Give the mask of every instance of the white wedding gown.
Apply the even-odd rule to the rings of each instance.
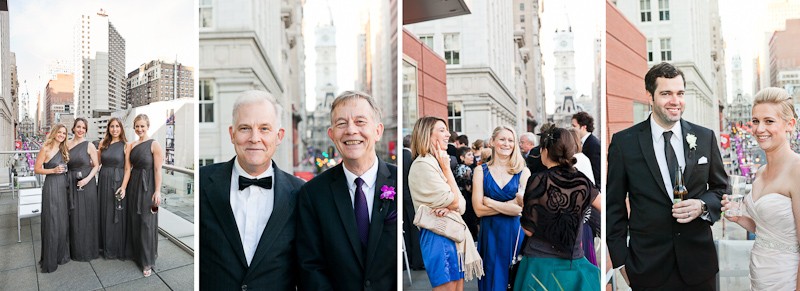
[[[797,278],[798,264],[800,257],[794,217],[791,205],[791,198],[777,193],[768,193],[760,197],[756,202],[750,194],[744,200],[747,212],[755,222],[756,228],[756,239],[750,255],[750,272],[751,290],[795,290]]]

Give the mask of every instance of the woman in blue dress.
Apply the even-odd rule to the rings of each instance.
[[[477,247],[484,264],[485,277],[479,280],[479,290],[506,290],[509,283],[509,268],[512,264],[513,259],[519,251],[523,237],[521,233],[519,216],[522,210],[522,199],[525,188],[524,182],[530,177],[530,172],[527,168],[518,146],[517,137],[513,129],[507,126],[498,126],[492,133],[491,144],[493,148],[492,155],[488,162],[476,167],[473,180],[472,202],[476,214],[480,219],[480,228]]]
[[[428,206],[436,216],[445,217],[463,225],[466,230],[466,225],[461,217],[466,208],[466,202],[459,189],[449,164],[449,156],[446,152],[447,144],[450,134],[447,128],[446,121],[437,117],[424,117],[416,121],[412,134],[411,148],[413,162],[409,170],[408,183],[415,209],[419,209],[420,204]],[[462,242],[457,242],[423,227],[420,231],[420,245],[424,264],[433,290],[464,290],[464,279],[469,280],[474,277],[481,277],[482,271],[480,257],[475,248],[468,229]]]

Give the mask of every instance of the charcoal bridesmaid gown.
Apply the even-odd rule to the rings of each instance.
[[[116,191],[121,185],[124,174],[124,164],[125,156],[124,152],[125,142],[117,142],[109,145],[106,149],[102,150],[100,159],[101,167],[98,178],[98,192],[100,200],[100,225],[102,252],[103,257],[107,259],[126,259],[126,231],[127,225],[125,200],[118,202],[115,196]]]
[[[68,163],[67,184],[68,191],[70,195],[70,235],[69,237],[71,258],[76,261],[90,261],[99,257],[99,240],[100,236],[99,231],[99,204],[96,179],[91,179],[89,183],[83,186],[81,191],[77,185],[79,171],[85,177],[91,172],[92,168],[90,156],[87,151],[89,141],[85,141],[73,147],[70,151],[70,159]]]
[[[64,264],[70,261],[70,252],[68,242],[69,231],[68,218],[67,187],[66,184],[67,180],[66,175],[62,174],[46,174],[42,191],[41,238],[42,239],[40,264],[42,273],[47,273],[55,271],[59,265]],[[59,163],[63,163],[63,158],[60,152],[57,152],[55,156],[43,164],[43,169],[51,169],[57,167]]]
[[[139,144],[132,148],[129,157],[131,165],[131,171],[126,191],[128,228],[127,233],[129,245],[128,252],[140,268],[154,265],[157,257],[157,239],[158,215],[151,212],[152,198],[154,191],[154,160],[151,150],[152,138]]]

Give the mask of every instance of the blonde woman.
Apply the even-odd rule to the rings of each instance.
[[[158,142],[150,138],[147,132],[150,125],[148,115],[140,114],[134,118],[134,130],[139,139],[128,144],[126,152],[125,175],[120,189],[118,190],[123,198],[128,197],[126,205],[127,209],[128,228],[127,237],[128,245],[126,246],[134,261],[142,270],[145,277],[151,276],[157,255],[158,206],[160,205],[161,171],[163,160],[163,151]]]
[[[739,216],[724,216],[729,220],[756,234],[756,239],[750,254],[750,276],[751,290],[800,290],[800,283],[797,279],[800,272],[800,256],[798,256],[800,232],[800,192],[800,155],[792,151],[789,139],[794,136],[797,119],[791,96],[784,90],[779,88],[764,88],[755,95],[752,111],[753,134],[761,149],[765,151],[767,162],[756,173],[751,192],[743,199],[747,215]],[[728,209],[730,204],[724,195],[722,201],[723,211]]]
[[[480,219],[480,231],[478,237],[478,250],[483,259],[486,277],[479,280],[479,290],[505,290],[509,283],[509,268],[512,264],[512,260],[519,252],[523,238],[519,217],[522,210],[522,199],[525,188],[525,183],[531,175],[520,152],[515,131],[507,126],[500,126],[494,129],[491,139],[492,155],[488,162],[476,168],[473,178],[473,187],[472,202],[476,214]]]
[[[441,217],[446,217],[466,226],[461,216],[465,212],[466,202],[459,189],[449,164],[449,156],[446,152],[449,135],[446,120],[436,117],[424,117],[416,121],[412,134],[411,148],[413,162],[409,170],[408,182],[414,206],[417,210],[423,204],[431,208],[434,215]],[[472,236],[467,229],[464,242],[457,243],[444,236],[437,234],[423,227],[420,231],[420,245],[423,259],[428,277],[434,290],[464,290],[464,279],[470,280],[473,276],[482,277],[481,259],[471,239]]]
[[[34,172],[41,175],[46,175],[42,190],[41,242],[41,257],[39,262],[42,274],[55,271],[57,267],[70,261],[70,254],[68,242],[69,220],[67,197],[67,178],[65,174],[67,170],[66,164],[69,159],[69,152],[66,145],[67,129],[63,124],[56,124],[52,128],[37,156],[35,163]]]

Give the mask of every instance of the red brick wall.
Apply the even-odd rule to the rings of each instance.
[[[438,55],[429,48],[421,43],[416,36],[404,29],[403,32],[403,54],[417,62],[418,96],[417,102],[418,112],[418,116],[436,116],[442,118],[447,119],[446,69],[444,59]]]
[[[646,52],[646,38],[610,1],[606,1],[606,47],[606,97],[607,135],[606,142],[609,143],[613,134],[633,125],[633,101],[649,104],[644,84],[644,76],[648,69]]]

